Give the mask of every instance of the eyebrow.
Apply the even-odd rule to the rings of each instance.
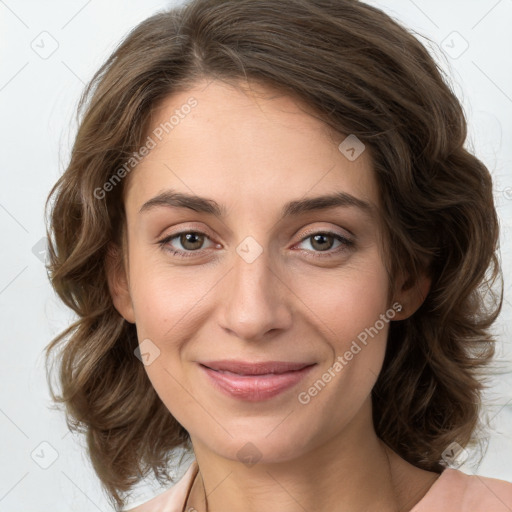
[[[292,216],[297,216],[307,212],[324,210],[336,207],[356,207],[371,216],[375,208],[371,204],[350,194],[343,192],[337,192],[331,194],[291,201],[285,204],[282,209],[281,218]],[[182,193],[171,190],[168,190],[161,193],[144,203],[138,213],[143,213],[158,207],[185,208],[198,212],[217,216],[222,218],[227,216],[227,211],[225,207],[218,204],[215,200],[194,195]]]

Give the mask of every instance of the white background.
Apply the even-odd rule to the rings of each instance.
[[[71,321],[72,316],[56,299],[49,285],[43,263],[35,254],[44,235],[43,205],[49,190],[65,167],[75,131],[74,113],[81,90],[128,30],[157,10],[171,6],[170,2],[154,0],[133,0],[102,2],[91,0],[56,0],[50,1],[0,0],[0,133],[1,149],[0,226],[2,237],[0,267],[0,311],[2,323],[0,368],[2,379],[0,390],[0,512],[111,510],[81,446],[83,439],[69,434],[62,413],[52,411],[44,373],[43,349],[51,339]],[[511,372],[512,266],[512,56],[512,0],[384,0],[367,2],[380,7],[418,33],[431,39],[429,48],[450,76],[455,90],[465,107],[470,127],[469,145],[491,170],[495,180],[495,195],[501,221],[501,246],[505,283],[504,309],[496,328],[499,338],[498,355],[492,385],[486,397],[486,413],[490,423],[490,448],[478,467],[461,467],[465,471],[512,481],[512,376]],[[33,48],[43,47],[47,50],[57,47],[53,55],[41,57]],[[47,469],[41,468],[34,459],[44,464],[52,461],[53,449],[58,457]],[[180,474],[187,468],[185,463],[176,473]]]

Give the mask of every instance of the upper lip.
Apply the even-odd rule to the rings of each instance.
[[[221,360],[219,361],[211,361],[201,362],[202,365],[217,371],[228,371],[236,374],[243,375],[281,374],[286,372],[299,370],[316,363],[298,362],[268,361],[264,362],[250,362],[230,360]]]

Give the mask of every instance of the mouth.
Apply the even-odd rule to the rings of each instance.
[[[225,361],[211,361],[199,363],[199,367],[208,377],[216,389],[233,398],[249,401],[259,401],[271,398],[295,386],[309,373],[316,363],[304,362],[287,362],[277,361],[259,362]]]

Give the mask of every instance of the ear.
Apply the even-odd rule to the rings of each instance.
[[[133,305],[130,294],[129,283],[121,248],[116,245],[112,244],[108,247],[105,264],[107,277],[110,294],[115,308],[125,320],[131,323],[135,323],[135,317]]]
[[[395,315],[394,320],[403,320],[408,318],[414,314],[420,307],[423,303],[430,289],[431,283],[431,278],[421,273],[413,283],[410,279],[405,279],[402,283],[401,289],[395,296],[394,303],[398,302],[402,309]]]

